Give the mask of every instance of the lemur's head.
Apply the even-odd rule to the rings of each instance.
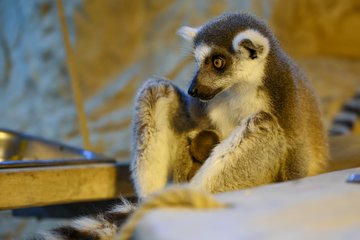
[[[197,68],[195,74],[188,91],[189,95],[196,97],[204,101],[210,100],[219,93],[235,85],[248,84],[260,84],[263,74],[265,63],[270,50],[270,41],[272,34],[264,23],[249,14],[243,13],[233,13],[223,15],[213,20],[202,26],[195,28],[185,26],[178,29],[178,34],[187,40],[193,42],[195,60],[197,64]]]

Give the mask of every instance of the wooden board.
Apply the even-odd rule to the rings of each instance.
[[[133,196],[133,190],[129,178],[128,166],[124,164],[112,164],[93,164],[73,166],[55,167],[48,167],[21,169],[6,169],[0,171],[0,210],[16,208],[65,203],[92,200],[112,199],[121,196]]]

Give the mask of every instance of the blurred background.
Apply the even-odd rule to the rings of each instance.
[[[264,19],[268,22],[278,37],[284,49],[293,57],[313,83],[320,99],[325,122],[327,126],[345,101],[351,97],[360,87],[360,0],[209,0],[101,0],[64,0],[65,17],[70,33],[70,40],[74,50],[75,62],[79,78],[89,132],[91,149],[122,161],[129,160],[130,138],[130,129],[134,94],[143,81],[152,75],[163,76],[185,88],[193,72],[192,59],[189,54],[191,46],[176,36],[176,31],[181,25],[198,26],[223,12],[243,10],[251,12]],[[66,58],[66,54],[55,0],[0,0],[0,113],[0,127],[19,131],[59,141],[81,147],[82,141]],[[37,228],[47,227],[47,222],[30,219],[26,223],[16,220],[8,222],[17,233],[0,233],[0,239],[18,239]],[[0,218],[0,226],[6,229],[4,218]]]
[[[226,11],[248,10],[269,22],[284,48],[299,64],[313,83],[320,98],[327,125],[338,110],[341,104],[351,96],[360,85],[360,1],[320,0],[241,0],[186,1],[166,0],[112,0],[94,1],[72,0],[63,2],[65,9],[65,15],[75,56],[90,138],[91,148],[96,151],[121,160],[129,160],[130,128],[134,94],[141,83],[152,75],[164,76],[186,88],[193,71],[192,59],[189,55],[190,45],[176,36],[176,30],[183,25],[198,26],[210,19]],[[61,29],[55,0],[0,0],[0,109],[1,113],[0,126],[68,143],[77,146],[82,144],[67,64]]]

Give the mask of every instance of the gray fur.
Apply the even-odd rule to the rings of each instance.
[[[255,29],[261,33],[269,39],[272,44],[272,47],[278,48],[278,44],[275,37],[268,27],[263,21],[248,13],[226,13],[214,19],[203,25],[198,33],[194,39],[194,48],[202,43],[205,43],[209,45],[221,46],[229,52],[234,53],[234,49],[232,47],[232,41],[236,34],[247,29]]]
[[[217,72],[210,70],[211,66],[205,62],[197,71],[191,85],[196,86],[201,93],[196,96],[210,101],[201,104],[194,98],[188,96],[172,84],[162,80],[150,80],[140,92],[136,101],[137,106],[135,114],[133,146],[137,148],[133,153],[132,171],[135,184],[139,183],[139,176],[152,169],[140,167],[159,163],[149,163],[147,157],[142,151],[152,140],[162,136],[145,137],[144,133],[151,130],[138,123],[142,122],[155,126],[154,118],[150,119],[143,119],[143,111],[155,111],[157,97],[170,97],[157,92],[155,98],[153,90],[149,91],[149,95],[141,93],[150,85],[159,88],[166,88],[173,93],[172,100],[174,104],[168,105],[167,116],[171,124],[170,134],[174,134],[179,141],[168,143],[173,147],[178,149],[177,155],[157,161],[161,164],[168,164],[168,180],[172,174],[175,181],[183,181],[187,172],[191,165],[189,153],[189,142],[193,131],[198,132],[207,128],[216,128],[209,119],[208,108],[212,101],[227,101],[229,95],[234,94],[229,79],[234,77],[235,67],[240,55],[232,45],[232,41],[237,34],[248,29],[256,30],[268,39],[270,47],[261,83],[256,90],[259,96],[263,96],[269,106],[264,112],[260,113],[255,112],[238,120],[239,125],[214,148],[209,158],[190,182],[194,188],[203,188],[211,192],[220,192],[244,188],[262,184],[293,179],[321,172],[326,167],[327,149],[327,142],[321,121],[317,102],[310,84],[298,68],[281,49],[276,39],[265,23],[251,15],[243,13],[230,13],[219,17],[202,26],[194,39],[194,48],[205,44],[211,47],[212,55],[220,54],[228,60],[227,68]],[[228,163],[214,173],[207,175],[207,168],[211,169],[216,161]],[[150,108],[141,103],[143,98],[155,99]],[[196,108],[201,114],[195,117],[189,109]],[[267,121],[260,121],[259,114],[268,116]],[[154,171],[151,175],[156,178],[158,174]],[[252,42],[245,42],[249,47],[251,47]],[[248,123],[246,129],[241,125]],[[142,196],[141,189],[138,194]],[[195,102],[197,107],[192,107]],[[258,49],[262,51],[262,45]],[[199,124],[200,119],[203,124]]]

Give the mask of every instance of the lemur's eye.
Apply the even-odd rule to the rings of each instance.
[[[216,69],[220,70],[223,69],[226,63],[225,59],[223,57],[219,56],[214,56],[212,60],[213,65]]]

